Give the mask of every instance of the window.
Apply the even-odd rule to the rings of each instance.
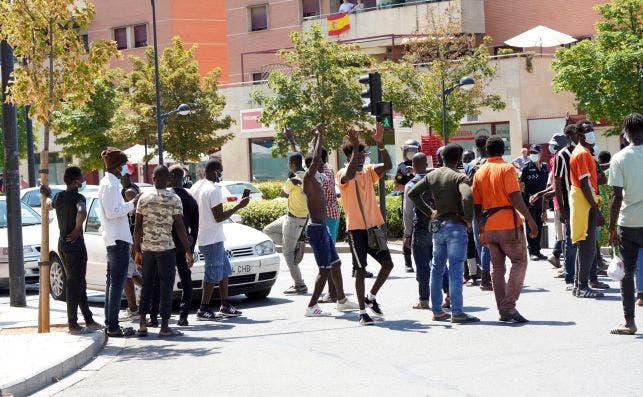
[[[320,15],[320,4],[319,0],[302,0],[302,13],[303,18],[308,18],[318,16]]]
[[[89,43],[88,34],[82,34],[81,36],[80,34],[80,39],[83,44],[84,49],[87,51],[89,51]]]
[[[115,41],[117,45],[117,49],[120,50],[126,49],[128,48],[127,39],[127,29],[126,27],[122,27],[120,28],[115,28],[113,31],[114,41]]]
[[[270,180],[281,180],[286,179],[288,172],[287,157],[279,157],[273,158],[271,152],[273,144],[273,138],[257,138],[250,140],[251,176],[253,182],[258,182]]]
[[[147,25],[143,24],[139,25],[137,25],[133,27],[134,33],[134,47],[137,48],[141,47],[145,47],[148,45],[147,38]]]
[[[268,5],[260,5],[260,6],[249,7],[250,31],[260,31],[268,29]]]
[[[88,214],[86,225],[86,233],[99,233],[100,226],[101,226],[98,212],[99,204],[99,199],[94,199],[91,205],[91,208]]]
[[[255,84],[260,84],[261,81],[264,80],[262,72],[255,72],[253,73],[252,74],[252,80],[254,83]]]

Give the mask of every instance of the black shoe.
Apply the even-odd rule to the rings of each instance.
[[[513,313],[500,313],[500,317],[499,320],[505,322],[510,322],[512,321],[516,323],[525,323],[529,321],[529,320],[522,316],[518,311],[514,311]]]
[[[541,253],[539,252],[535,254],[539,259],[540,260],[547,260],[548,258],[544,255]]]
[[[380,308],[376,300],[377,299],[369,300],[366,296],[365,298],[365,302],[366,306],[370,308],[373,313],[378,316],[383,316],[383,313]]]
[[[406,273],[414,273],[414,270],[412,266],[405,266],[405,269]]]
[[[373,273],[368,271],[365,271],[365,278],[373,278]],[[356,276],[356,269],[353,269],[352,272],[352,277],[355,278]]]
[[[199,309],[197,312],[196,316],[197,320],[202,321],[215,321],[218,319],[214,312],[210,309],[204,310]]]
[[[187,317],[180,317],[178,321],[177,320],[177,325],[180,326],[188,326],[189,324]]]
[[[306,285],[303,285],[299,286],[293,285],[283,292],[284,294],[289,295],[305,294],[309,291],[308,290]]]
[[[367,326],[369,326],[374,325],[374,321],[368,314],[364,313],[365,314],[360,314],[360,319],[359,321],[360,325]]]
[[[535,261],[539,261],[540,259],[540,257],[539,256],[535,254],[531,254],[530,256],[530,260]]]
[[[159,327],[159,323],[158,319],[154,319],[152,318],[147,321],[147,327],[150,328],[157,328]]]

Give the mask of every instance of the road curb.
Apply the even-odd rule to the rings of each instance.
[[[93,339],[92,343],[82,350],[63,358],[58,362],[45,369],[21,379],[0,386],[0,392],[5,393],[9,393],[16,397],[30,395],[60,380],[86,365],[89,361],[93,359],[105,344],[107,339],[105,331],[100,330],[87,336]]]

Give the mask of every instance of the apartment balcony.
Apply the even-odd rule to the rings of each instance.
[[[391,43],[391,37],[394,41],[396,36],[401,36],[400,41],[406,36],[431,33],[435,29],[436,21],[452,21],[460,33],[484,33],[485,29],[484,10],[484,0],[410,1],[393,7],[379,8],[368,8],[362,11],[349,14],[350,24],[350,29],[339,36],[327,36],[329,40],[346,42],[350,41],[359,42],[363,48],[376,47],[384,45],[396,45],[397,43]],[[321,16],[305,18],[301,24],[304,31],[308,30],[314,25],[320,25],[323,32],[327,35],[328,30],[326,16]]]

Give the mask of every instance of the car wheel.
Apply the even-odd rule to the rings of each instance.
[[[250,299],[262,299],[266,298],[270,294],[271,288],[267,288],[267,289],[251,292],[244,294]]]
[[[66,277],[62,262],[56,255],[52,255],[50,259],[50,290],[52,297],[56,300],[64,301],[66,297],[65,296],[65,281]]]

